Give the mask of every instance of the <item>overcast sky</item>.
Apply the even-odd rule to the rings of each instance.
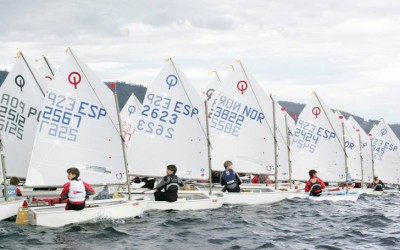
[[[21,50],[31,62],[43,54],[56,66],[61,64],[65,50],[69,45],[105,82],[118,80],[147,85],[154,79],[165,63],[164,59],[171,56],[200,92],[212,79],[208,71],[217,70],[223,77],[227,72],[227,65],[234,64],[234,59],[240,59],[246,67],[249,73],[253,74],[266,91],[275,95],[277,99],[305,103],[309,101],[313,90],[332,108],[339,109],[370,119],[384,118],[388,123],[400,123],[399,107],[400,57],[400,1],[370,0],[349,1],[345,0],[245,0],[241,1],[229,0],[192,1],[180,0],[106,1],[102,0],[80,1],[1,0],[0,5],[0,69],[11,69],[17,51]]]

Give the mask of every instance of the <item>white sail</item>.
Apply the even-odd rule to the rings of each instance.
[[[358,140],[357,144],[359,148],[361,148],[362,163],[363,173],[363,181],[369,183],[373,181],[372,159],[371,152],[371,142],[370,138],[367,134],[355,119],[351,116],[347,120],[351,127],[355,132],[356,133],[356,137]]]
[[[47,83],[34,68],[28,65],[21,53],[15,64],[0,88],[0,131],[3,142],[5,159],[7,170],[7,176],[16,176],[22,178],[26,178],[30,158],[32,150],[39,118],[40,112],[42,108],[44,97],[44,93]]]
[[[281,106],[278,102],[275,102],[275,111],[276,127],[277,131],[276,134],[277,144],[278,166],[278,180],[289,180],[289,161],[288,152],[289,148],[288,143],[290,144],[291,138],[295,127],[295,123],[291,116],[287,114],[286,109]],[[289,129],[288,133],[286,133],[286,129]],[[287,128],[285,127],[287,122]],[[286,123],[285,120],[285,115],[286,117]],[[289,141],[288,137],[289,135]]]
[[[64,61],[46,94],[30,164],[26,185],[31,186],[48,186],[52,185],[59,186],[67,181],[66,170],[71,167],[76,167],[80,170],[82,179],[91,184],[120,183],[126,181],[125,168],[123,157],[115,100],[111,90],[74,54],[69,50]]]
[[[36,65],[38,70],[42,76],[46,79],[50,81],[52,81],[55,75],[56,71],[56,69],[44,55],[42,58],[38,59]]]
[[[345,143],[347,159],[348,172],[353,180],[362,180],[361,164],[360,151],[359,143],[358,134],[354,129],[349,121],[345,119],[343,115],[338,111],[334,112],[338,118],[342,117],[341,121],[343,121],[345,130]]]
[[[319,176],[325,181],[346,181],[345,167],[345,163],[342,139],[343,134],[341,125],[333,113],[314,92],[310,101],[304,108],[300,115],[296,125],[291,146],[291,150],[293,155],[292,167],[293,171],[292,175],[292,179],[297,180],[309,180],[308,170],[313,169],[319,171]]]
[[[142,105],[133,92],[122,109],[120,113],[122,129],[122,135],[124,139],[125,143],[125,146],[128,147],[129,146],[134,134],[136,125],[139,117],[142,110]]]
[[[224,79],[220,87],[214,94],[209,103],[209,116],[210,134],[212,149],[212,166],[213,170],[220,171],[224,170],[223,163],[228,160],[233,162],[235,171],[244,173],[275,174],[272,109],[272,103],[270,98],[252,77],[241,67],[228,78]]]
[[[213,94],[218,87],[221,83],[221,80],[217,72],[216,71],[212,79],[205,89],[203,90],[202,95],[202,99],[206,101],[210,100]]]
[[[382,118],[377,126],[374,126],[370,133],[372,134],[373,140],[374,165],[375,175],[379,177],[383,182],[392,183],[400,183],[400,163],[399,148],[400,144],[399,140],[392,130],[385,122]]]
[[[135,131],[135,134],[127,150],[130,173],[140,176],[153,176],[157,177],[166,175],[166,166],[170,164],[175,164],[178,169],[177,175],[182,178],[203,179],[207,179],[209,175],[207,148],[207,139],[205,125],[205,106],[199,95],[182,72],[170,60],[167,64],[148,88],[143,103],[142,110],[139,117]]]

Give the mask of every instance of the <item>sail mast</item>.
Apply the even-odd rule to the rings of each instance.
[[[341,121],[342,128],[343,146],[344,157],[345,169],[346,181],[345,179],[346,187],[346,193],[348,193],[348,170],[347,159],[347,155],[345,143],[346,143],[345,133],[344,120],[343,122],[344,117],[342,116],[339,117],[339,118]]]
[[[292,187],[292,168],[290,154],[290,145],[289,130],[287,120],[287,113],[285,112],[284,117],[285,121],[286,135],[287,142],[286,140],[287,146],[287,155],[289,171],[289,184],[290,190]],[[285,108],[282,108],[282,111],[287,111],[286,110]]]
[[[119,135],[121,139],[121,142],[123,154],[125,169],[125,173],[127,181],[128,193],[129,200],[132,200],[132,195],[130,181],[129,175],[128,164],[126,154],[125,141],[122,135],[122,131],[121,120],[120,116],[118,100],[117,93],[117,87],[115,83],[111,83],[114,84],[114,97],[116,105],[116,109],[117,113],[119,128]]]
[[[360,157],[361,173],[361,187],[365,186],[364,185],[364,174],[363,163],[362,148],[362,144],[360,130],[358,129],[355,131],[358,132],[359,146],[360,153]]]
[[[275,189],[278,189],[278,162],[277,145],[276,132],[277,128],[276,123],[275,104],[275,102],[271,93],[270,97],[272,102],[273,122],[273,129],[274,147],[274,156],[275,174]]]
[[[206,125],[207,141],[208,164],[209,168],[209,195],[212,195],[212,170],[211,153],[211,144],[209,134],[209,128],[208,111],[208,105],[206,100],[205,102],[204,101],[205,105]]]
[[[53,70],[52,70],[50,65],[46,57],[43,55],[43,58],[50,71],[52,75],[53,77],[54,75],[54,74]]]
[[[4,148],[1,137],[1,133],[0,136],[0,153],[2,169],[3,178],[4,188],[4,197],[6,201],[7,189],[7,183],[6,172],[5,161],[5,157],[3,153],[3,148]]]
[[[375,176],[374,161],[374,153],[373,140],[371,132],[370,134],[368,134],[370,137],[370,143],[371,155],[371,159],[372,167],[373,179]]]

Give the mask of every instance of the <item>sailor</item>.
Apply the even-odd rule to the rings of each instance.
[[[372,182],[372,187],[374,190],[375,191],[383,191],[383,190],[385,186],[382,181],[377,177],[379,176],[375,176],[374,179],[373,184]]]
[[[221,190],[224,192],[224,191],[233,192],[240,192],[240,187],[241,181],[239,176],[233,169],[233,163],[230,161],[225,161],[224,164],[225,171],[222,172],[220,179],[220,184],[225,187]]]
[[[310,192],[310,196],[319,196],[321,195],[324,188],[325,188],[325,184],[321,179],[317,177],[317,171],[312,169],[309,172],[310,179],[309,180],[306,184],[305,188],[305,192]]]
[[[18,177],[12,177],[10,180],[10,185],[7,186],[7,192],[5,196],[5,199],[9,201],[16,199],[17,196],[22,196],[22,195],[18,187],[17,187],[20,181]]]
[[[91,186],[87,183],[79,179],[78,178],[80,174],[79,170],[76,168],[68,168],[67,171],[67,177],[69,182],[65,183],[62,190],[61,195],[62,200],[69,199],[65,208],[67,210],[81,210],[85,208],[85,202],[86,196],[95,194],[95,192]]]
[[[155,188],[158,191],[154,192],[154,196],[156,201],[164,201],[173,202],[177,201],[179,187],[183,187],[183,183],[181,179],[176,175],[177,169],[178,168],[174,165],[168,165],[166,171],[167,175],[163,177],[161,181]]]

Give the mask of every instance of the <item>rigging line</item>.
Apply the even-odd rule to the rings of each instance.
[[[215,73],[215,75],[216,75],[219,82],[220,84],[221,82],[221,80],[219,75],[217,71],[211,71],[207,74],[209,75],[213,73]]]
[[[222,82],[220,77],[217,71],[215,71],[215,73],[219,81],[220,84]]]
[[[54,76],[54,73],[50,66],[50,65],[46,57],[43,55],[43,59],[44,59],[52,75]]]
[[[344,149],[342,144],[339,138],[338,134],[335,130],[323,106],[318,96],[315,92],[313,92],[317,99],[317,100],[321,107],[324,113],[324,114],[328,121],[333,131],[335,132],[336,136],[337,139],[341,148],[345,153],[345,157],[348,157],[346,150]],[[344,117],[343,118],[344,120]]]
[[[188,98],[189,102],[193,108],[194,106],[190,98],[182,81],[178,71],[172,59],[173,58],[168,58],[167,60],[171,61],[172,65],[173,66],[176,73],[182,86],[186,96]],[[198,122],[203,133],[203,134],[208,141],[209,139],[201,124],[201,122],[198,116],[198,114],[196,114],[196,118]]]
[[[97,94],[88,78],[85,73],[75,56],[72,50],[68,47],[67,51],[68,53],[68,49],[69,50],[74,59],[82,73],[85,77],[87,81],[88,82],[90,87],[93,91],[93,92],[103,108],[106,110],[107,116],[111,122],[114,128],[121,137],[121,133],[114,123],[110,116],[109,117],[109,113],[105,107]]]
[[[241,62],[242,61],[237,60],[241,66],[242,69],[248,82],[249,82],[250,88],[256,100],[257,104],[264,115],[264,119],[267,125],[268,129],[272,136],[275,142],[277,142],[276,137],[275,137],[270,125],[269,124],[267,118],[265,114],[266,114],[263,110],[259,101],[256,95],[254,90],[253,89],[252,85],[244,68]]]
[[[45,93],[39,83],[30,67],[21,51],[17,52],[20,54],[23,59],[25,63],[33,77],[39,88],[43,95],[44,97],[45,95]]]
[[[231,68],[234,73],[235,69],[233,65],[231,64],[226,66],[227,68]]]

